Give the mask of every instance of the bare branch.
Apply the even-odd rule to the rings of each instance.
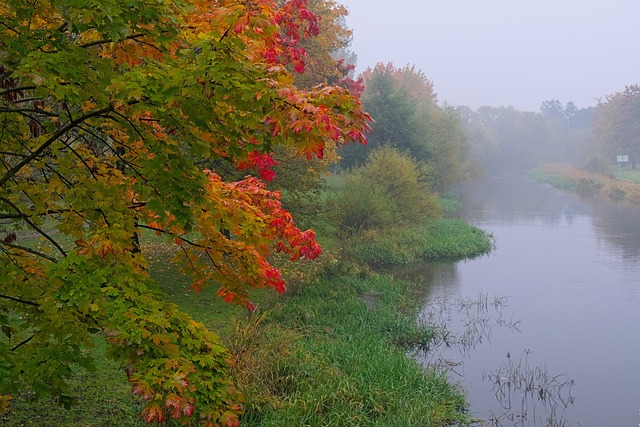
[[[79,45],[79,47],[84,48],[105,44],[112,43],[115,41],[112,39],[102,39],[104,40],[99,40]],[[130,40],[139,38],[145,36],[145,34],[137,33],[124,38],[124,40]]]
[[[6,89],[2,91],[0,91],[0,96],[16,92],[31,90],[37,89],[36,88],[36,86],[22,86],[24,87],[19,87]]]
[[[9,200],[3,197],[0,200],[11,207],[17,213],[22,215],[22,219],[32,228],[44,237],[55,246],[62,255],[66,257],[67,255],[63,248],[50,236],[34,223],[30,220],[28,216],[21,211],[18,207]]]
[[[30,301],[24,300],[14,297],[0,294],[0,298],[9,300],[23,304],[32,306],[37,307],[41,306],[40,305],[40,304]]]
[[[59,138],[70,130],[82,123],[91,118],[105,114],[113,111],[113,107],[110,106],[105,108],[88,113],[72,121],[61,127],[41,145],[28,156],[26,157],[7,172],[0,180],[0,187],[2,186],[26,165],[35,159],[47,149],[52,144],[59,139]]]
[[[10,349],[11,353],[12,352],[16,350],[22,346],[28,343],[35,337],[35,333],[29,337]]]
[[[12,108],[0,106],[0,113],[16,113],[24,115],[33,118],[25,113],[34,113],[50,117],[59,117],[59,114],[48,112],[42,109],[34,108]]]
[[[55,258],[50,256],[43,253],[27,247],[6,242],[0,240],[0,245],[6,246],[15,249],[21,250],[32,254],[43,258],[55,263],[59,261]]]

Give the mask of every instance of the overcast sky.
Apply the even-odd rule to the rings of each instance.
[[[358,72],[381,62],[392,62],[399,67],[410,64],[423,71],[434,84],[440,102],[473,107],[509,105],[521,110],[538,111],[543,100],[558,99],[564,104],[571,100],[580,108],[596,105],[596,100],[640,81],[640,0],[336,0],[349,8],[347,24],[354,32],[352,48],[358,56]]]

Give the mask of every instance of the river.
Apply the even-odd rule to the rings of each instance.
[[[473,260],[411,267],[410,275],[425,280],[423,319],[446,327],[449,331],[439,346],[426,355],[417,356],[426,363],[439,364],[465,390],[471,404],[470,413],[485,422],[476,425],[497,426],[576,426],[591,427],[640,425],[640,207],[613,202],[605,198],[584,198],[517,175],[487,178],[484,183],[470,186],[461,191],[461,217],[493,234],[496,240],[496,248],[491,254]]]

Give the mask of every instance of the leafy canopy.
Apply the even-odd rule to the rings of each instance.
[[[10,398],[26,385],[38,395],[53,394],[64,404],[70,403],[66,381],[75,366],[91,369],[92,359],[83,352],[93,334],[100,333],[110,344],[110,355],[123,363],[134,393],[147,401],[142,416],[147,422],[161,422],[168,417],[188,422],[197,415],[202,425],[236,425],[240,411],[239,398],[227,378],[230,357],[215,335],[167,302],[146,271],[145,247],[137,239],[143,228],[176,246],[184,270],[193,276],[193,289],[214,285],[225,300],[250,306],[248,288],[286,289],[279,271],[265,258],[273,249],[289,254],[292,260],[315,258],[321,252],[312,231],[300,231],[281,205],[278,192],[268,191],[259,178],[249,177],[237,182],[225,182],[215,170],[202,165],[225,164],[257,171],[261,178],[272,178],[270,153],[277,147],[292,147],[300,156],[322,156],[325,144],[364,140],[368,117],[362,110],[358,99],[342,88],[324,86],[298,91],[286,66],[303,71],[305,54],[300,40],[317,33],[317,19],[303,0],[277,1],[127,0],[44,0],[36,2],[9,0],[0,5],[0,252],[0,412],[7,410]]]
[[[408,153],[417,161],[428,166],[431,184],[435,191],[446,192],[455,184],[463,180],[470,166],[466,164],[467,143],[457,112],[449,106],[439,106],[432,82],[419,70],[412,66],[397,68],[392,63],[384,64],[380,63],[360,74],[365,86],[362,96],[364,107],[372,116],[375,121],[372,131],[368,136],[370,144],[366,147],[353,145],[341,148],[338,153],[342,156],[341,165],[347,168],[362,164],[365,160],[368,152],[376,148],[386,146],[394,146]]]

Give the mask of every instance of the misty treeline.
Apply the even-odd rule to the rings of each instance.
[[[584,161],[589,154],[591,137],[590,132],[590,125],[595,108],[578,109],[571,101],[564,105],[559,100],[550,100],[542,103],[540,111],[536,112],[520,111],[512,107],[498,107],[484,106],[474,111],[465,105],[456,108],[467,136],[470,149],[470,157],[479,160],[485,172],[492,173],[508,170],[530,169],[542,163],[555,162],[579,163]]]
[[[617,164],[617,157],[621,155],[628,156],[629,161],[620,166],[635,169],[640,153],[640,86],[633,85],[600,99],[595,107],[579,108],[571,101],[563,105],[558,99],[543,101],[538,112],[520,111],[512,107],[499,107],[483,106],[475,111],[465,106],[455,107],[464,128],[470,150],[469,158],[477,161],[487,173],[498,173],[509,170],[530,169],[544,163],[568,163],[588,171],[608,175]]]
[[[599,103],[594,115],[592,125],[593,137],[596,144],[596,154],[598,163],[594,162],[593,167],[605,168],[620,155],[629,157],[628,166],[635,169],[637,163],[640,159],[640,85],[635,84],[626,87],[622,90],[609,95]],[[603,170],[595,170],[601,172]]]

